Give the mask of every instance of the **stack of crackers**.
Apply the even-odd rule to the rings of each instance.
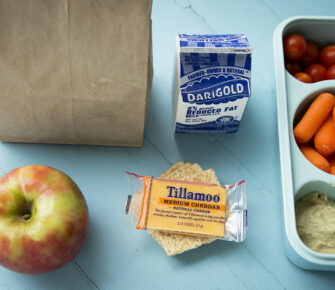
[[[169,256],[173,256],[198,247],[204,244],[210,243],[215,240],[215,238],[199,237],[192,236],[180,234],[170,233],[161,231],[153,230],[147,230],[152,236],[159,244],[165,251]],[[195,163],[193,164],[189,162],[186,163],[182,162],[178,162],[165,172],[159,176],[160,178],[174,180],[200,182],[204,183],[220,185],[219,181],[213,169],[203,170],[199,164]],[[136,216],[138,213],[129,211],[132,214]],[[136,211],[136,206],[132,208]],[[140,207],[138,205],[137,209]],[[140,202],[140,199],[137,200]]]

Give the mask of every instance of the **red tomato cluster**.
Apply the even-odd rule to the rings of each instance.
[[[335,44],[325,46],[319,52],[319,47],[315,43],[306,41],[301,35],[295,34],[291,34],[284,38],[283,44],[284,48],[285,64],[287,71],[300,81],[307,83],[311,83],[324,80],[335,79]]]

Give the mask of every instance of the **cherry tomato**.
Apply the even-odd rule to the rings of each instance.
[[[301,62],[302,65],[306,67],[318,61],[319,54],[319,50],[316,44],[312,43],[313,42],[308,42],[307,45],[306,54],[302,57]]]
[[[311,76],[314,82],[316,82],[324,80],[326,77],[326,73],[327,69],[323,65],[319,64],[313,64],[309,66],[305,69],[305,72]]]
[[[331,79],[335,79],[335,65],[331,65],[327,70],[326,73],[326,78],[327,80]]]
[[[334,64],[335,64],[335,45],[328,45],[321,50],[320,55],[320,62],[328,68],[330,66]]]
[[[313,81],[312,77],[308,74],[304,72],[300,72],[298,73],[297,73],[293,76],[297,79],[302,82],[307,83],[313,83]]]
[[[302,36],[295,34],[288,36],[284,38],[284,54],[286,59],[293,61],[301,59],[305,54],[307,50],[307,42]]]
[[[293,75],[297,73],[302,71],[301,65],[299,63],[295,62],[289,62],[285,64],[285,67],[289,73]]]

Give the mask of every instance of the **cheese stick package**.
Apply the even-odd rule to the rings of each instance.
[[[130,180],[130,186],[131,193],[126,204],[126,214],[133,216],[136,221],[136,229],[164,231],[172,233],[214,238],[231,241],[239,242],[243,242],[246,236],[247,224],[246,187],[244,180],[231,185],[220,186],[211,184],[183,181],[163,179],[149,176],[142,176],[127,172]]]

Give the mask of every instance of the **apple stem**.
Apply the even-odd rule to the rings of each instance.
[[[30,214],[26,214],[22,217],[26,220],[29,220],[31,216]]]

